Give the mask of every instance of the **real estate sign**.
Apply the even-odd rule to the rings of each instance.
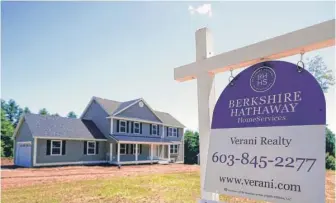
[[[270,61],[254,65],[246,69],[236,76],[232,85],[228,85],[223,91],[216,104],[213,115],[208,153],[204,190],[224,194],[264,200],[274,202],[303,202],[308,203],[325,202],[325,139],[326,107],[324,95],[317,81],[308,71],[298,68],[296,64],[280,61]]]

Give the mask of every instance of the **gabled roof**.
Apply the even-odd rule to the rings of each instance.
[[[33,137],[59,138],[63,138],[84,139],[82,140],[89,139],[107,139],[91,120],[85,120],[70,118],[68,118],[57,116],[42,115],[36,114],[26,114],[23,118],[28,125]]]
[[[185,128],[185,126],[181,123],[178,120],[168,113],[152,110],[150,106],[141,98],[123,102],[114,101],[114,100],[105,99],[97,97],[93,97],[94,100],[105,110],[108,115],[112,116],[119,112],[123,109],[130,107],[130,106],[138,101],[142,100],[153,112],[162,122],[164,124],[165,124],[177,127]]]
[[[141,99],[136,99],[134,100],[127,101],[125,102],[121,102],[118,108],[113,111],[112,114],[114,114],[114,115],[121,112],[123,110],[129,107],[136,102],[140,100]]]
[[[156,115],[160,118],[162,122],[173,126],[181,127],[185,128],[186,127],[171,115],[168,113],[157,111],[155,111]]]

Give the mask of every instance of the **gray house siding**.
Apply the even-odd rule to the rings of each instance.
[[[65,155],[57,155],[53,156],[51,155],[47,155],[47,139],[37,139],[37,143],[36,162],[37,164],[44,163],[56,163],[69,162],[102,161],[106,161],[106,142],[104,141],[99,141],[99,153],[95,155],[85,155],[84,152],[84,141],[70,140],[66,140],[66,150]]]
[[[159,135],[150,135],[150,124],[148,123],[139,122],[142,123],[142,133],[140,134],[135,134],[133,130],[133,134],[135,135],[148,136],[158,136],[158,137],[162,135],[162,125],[159,125]],[[113,133],[117,133],[118,129],[117,128],[117,120],[124,120],[122,119],[113,119]],[[129,131],[128,134],[131,133],[132,122],[130,121],[129,120],[128,127]]]
[[[178,136],[177,137],[169,136],[167,134],[167,128],[166,125],[164,131],[164,136],[168,139],[172,141],[182,141],[183,135],[183,128],[177,128],[178,132]]]
[[[140,134],[135,134],[133,130],[133,134],[135,135],[146,136],[150,136],[159,137],[163,136],[168,139],[172,141],[181,141],[183,136],[183,128],[178,128],[178,137],[175,137],[167,136],[167,126],[164,127],[164,133],[163,130],[163,125],[158,125],[159,129],[159,135],[150,134],[150,124],[148,123],[139,122],[142,123],[142,133]],[[113,119],[113,130],[112,134],[115,133],[119,132],[118,131],[117,126],[118,128],[117,121],[118,120],[123,120],[121,119]],[[128,126],[129,132],[126,134],[132,134],[131,131],[131,127],[132,123],[133,122],[129,121]]]
[[[31,159],[30,166],[32,166],[33,158],[33,154],[34,144],[33,140],[34,140],[31,132],[26,121],[24,121],[18,130],[18,131],[15,138],[14,144],[14,148],[13,153],[14,161],[16,160],[15,158],[16,156],[17,142],[25,142],[30,141],[31,143]],[[16,164],[15,162],[14,164]]]
[[[96,101],[93,101],[89,108],[87,110],[83,117],[83,119],[92,120],[103,134],[107,137],[110,133],[110,119],[105,118],[109,116],[101,107]]]
[[[15,140],[19,142],[29,141],[33,141],[33,138],[30,130],[27,123],[24,121],[20,127],[20,128],[16,136]]]
[[[161,122],[153,113],[145,104],[143,105],[145,106],[141,107],[137,103],[118,114],[116,116],[132,118],[136,118],[150,121]]]

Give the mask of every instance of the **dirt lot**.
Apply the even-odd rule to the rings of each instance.
[[[88,180],[103,179],[107,177],[121,177],[138,175],[159,174],[180,173],[187,172],[199,174],[199,165],[193,165],[173,164],[168,166],[166,165],[148,165],[128,166],[124,166],[119,169],[115,166],[71,166],[61,167],[39,168],[32,169],[24,168],[13,168],[11,160],[2,160],[1,181],[2,190],[4,190],[33,185],[38,185],[46,183],[63,182],[71,182],[79,180]],[[326,202],[335,202],[335,172],[331,171],[326,171]]]
[[[17,187],[47,183],[58,181],[65,182],[63,181],[86,180],[94,179],[117,176],[129,176],[154,173],[157,174],[163,173],[190,172],[195,172],[199,171],[199,166],[194,165],[173,164],[169,166],[163,165],[149,165],[127,166],[122,166],[120,170],[115,166],[73,166],[59,167],[43,168],[29,169],[25,168],[7,169],[2,169],[1,180],[1,185],[3,190],[10,188]]]

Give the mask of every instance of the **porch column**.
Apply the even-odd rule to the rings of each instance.
[[[162,150],[161,155],[162,153],[162,158],[165,158],[165,145],[161,145]]]
[[[151,155],[150,159],[153,160],[153,144],[151,144],[151,149],[150,153]]]
[[[114,133],[113,126],[113,118],[111,118],[110,123],[110,134],[113,134]]]
[[[170,149],[171,145],[169,143],[168,148],[168,160],[170,160]]]
[[[113,143],[110,143],[110,161],[113,161]]]
[[[118,145],[117,156],[117,161],[119,164],[120,160],[120,144],[118,141]]]
[[[165,127],[166,126],[162,125],[162,136],[160,137],[164,138],[164,131]]]
[[[138,144],[135,144],[135,148],[136,152],[135,156],[135,160],[138,161]]]

